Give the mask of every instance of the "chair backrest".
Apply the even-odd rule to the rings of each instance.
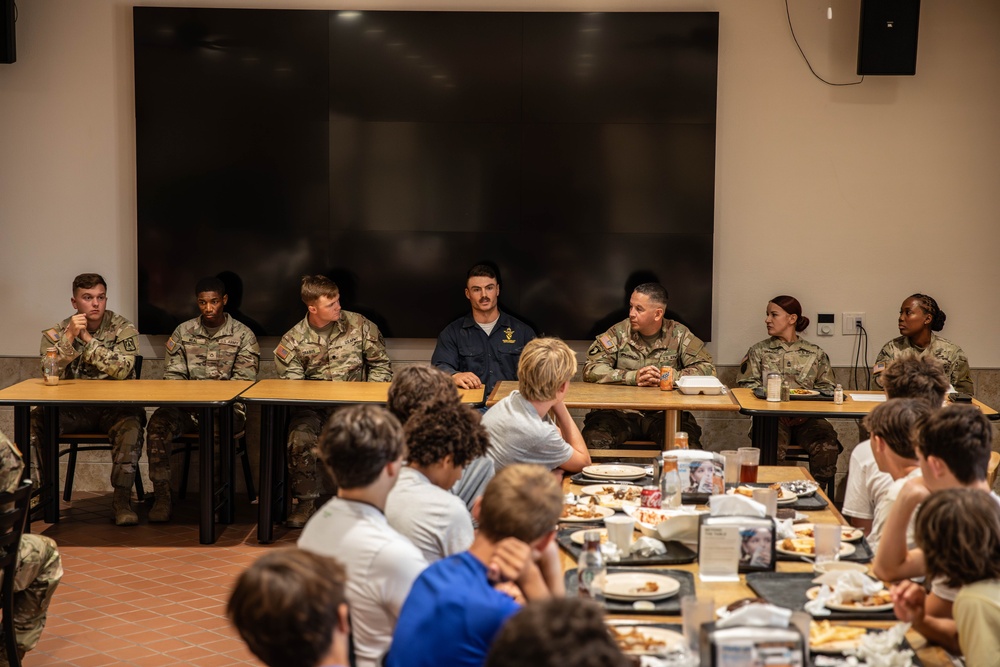
[[[987,471],[987,478],[989,486],[992,488],[997,478],[998,467],[1000,467],[1000,453],[993,451],[990,456]]]
[[[134,363],[135,379],[141,379],[141,374],[143,359],[143,355],[135,355],[134,359]]]

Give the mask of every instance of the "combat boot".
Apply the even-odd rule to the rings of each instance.
[[[289,528],[302,528],[315,511],[316,507],[316,503],[315,499],[300,499],[294,509],[287,519],[285,524]]]
[[[171,490],[169,481],[154,481],[154,503],[148,514],[148,518],[150,522],[165,522],[169,520],[171,515]]]
[[[119,526],[132,526],[138,524],[138,516],[131,508],[131,487],[116,487],[114,491],[113,508],[115,524]]]

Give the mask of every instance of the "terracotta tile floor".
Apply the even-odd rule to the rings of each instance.
[[[176,507],[171,523],[151,525],[145,521],[146,505],[139,505],[140,526],[117,528],[110,520],[111,495],[77,493],[72,503],[63,503],[60,524],[33,523],[32,531],[52,537],[59,545],[65,573],[50,608],[47,625],[38,646],[23,659],[26,667],[57,665],[92,667],[107,665],[220,667],[227,665],[259,665],[232,630],[223,613],[234,578],[267,549],[294,543],[299,532],[276,527],[274,545],[259,545],[256,540],[256,505],[250,505],[245,497],[238,498],[236,523],[225,527],[215,545],[198,544],[197,495],[192,493]]]

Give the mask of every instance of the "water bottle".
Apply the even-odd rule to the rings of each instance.
[[[47,385],[57,385],[59,382],[59,377],[60,373],[58,357],[58,351],[56,347],[48,347],[46,351],[46,356],[43,362],[43,367],[44,383]]]
[[[835,405],[842,405],[844,402],[844,394],[843,389],[841,384],[836,384],[834,391],[834,399],[833,401]]]
[[[578,598],[589,598],[599,603],[604,603],[604,589],[607,572],[606,562],[600,549],[601,533],[597,530],[589,530],[584,533],[584,548],[579,557],[577,570],[578,590]]]

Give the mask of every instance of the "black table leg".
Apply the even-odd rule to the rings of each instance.
[[[42,502],[44,506],[44,517],[46,522],[52,524],[58,523],[60,510],[59,503],[59,476],[58,457],[59,413],[58,406],[53,405],[44,409],[45,421],[45,442],[41,443],[42,469],[43,473],[42,484],[47,490],[42,497]]]
[[[275,406],[266,403],[261,406],[261,420],[259,466],[258,535],[258,543],[269,543],[273,541],[273,528],[272,513],[274,477],[274,470]]]
[[[211,544],[215,542],[215,529],[214,506],[215,502],[214,473],[214,410],[210,407],[203,407],[199,421],[200,461],[200,508],[199,535],[201,544]]]
[[[233,439],[233,417],[232,403],[220,408],[220,423],[219,427],[220,437],[220,477],[222,488],[222,505],[220,509],[220,521],[225,524],[232,524],[234,520],[235,494],[234,455],[235,445]]]
[[[751,435],[752,445],[760,450],[760,465],[772,466],[777,464],[777,445],[779,417],[755,415],[752,420]]]

